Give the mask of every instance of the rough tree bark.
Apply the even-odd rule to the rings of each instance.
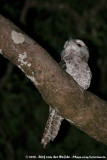
[[[46,51],[33,40],[24,33],[17,27],[11,22],[7,19],[1,16],[0,17],[0,53],[21,69],[25,74],[34,84],[42,95],[49,106],[56,107],[64,118],[69,119],[70,122],[89,135],[97,140],[107,144],[107,117],[106,119],[107,111],[107,102],[101,99],[95,95],[89,92],[84,90],[64,71]]]

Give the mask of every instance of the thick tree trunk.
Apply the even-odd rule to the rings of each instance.
[[[107,102],[101,99],[95,95],[87,91],[85,91],[64,71],[46,51],[33,40],[24,33],[10,21],[1,16],[0,17],[0,53],[21,69],[25,74],[34,84],[42,95],[47,103],[54,108],[55,106],[59,110],[62,116],[67,119],[73,124],[85,132],[89,135],[97,140],[107,144],[107,117],[106,119],[107,113]]]

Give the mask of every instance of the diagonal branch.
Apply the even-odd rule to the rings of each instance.
[[[79,86],[77,84],[55,61],[46,51],[33,40],[24,33],[10,21],[1,16],[0,17],[0,50],[1,54],[8,59],[22,70],[28,78],[32,81],[44,98],[45,100],[50,106],[55,107],[59,110],[63,117],[69,120],[73,124],[82,130],[95,139],[107,144],[107,117],[106,119],[107,111],[107,102],[101,99],[95,95],[87,91],[85,91]]]

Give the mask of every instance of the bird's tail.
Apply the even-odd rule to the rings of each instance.
[[[50,107],[49,113],[49,117],[46,124],[44,131],[43,138],[42,136],[41,145],[42,143],[44,147],[45,149],[45,147],[49,142],[54,140],[58,133],[60,128],[61,123],[63,119],[58,113],[58,111]]]

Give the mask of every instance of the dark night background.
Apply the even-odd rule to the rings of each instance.
[[[54,59],[58,62],[60,61],[60,54],[63,48],[64,42],[71,37],[81,39],[86,43],[89,49],[90,53],[90,57],[89,64],[93,74],[92,82],[89,90],[105,100],[107,99],[107,36],[107,15],[106,11],[107,7],[106,0],[82,0],[84,1],[76,0],[25,0],[0,0],[0,13],[4,16],[12,21],[18,26],[26,33],[34,39],[50,53]],[[11,64],[8,60],[4,58],[0,55],[0,160],[21,160],[25,159],[25,155],[59,155],[79,155],[83,156],[87,155],[98,156],[107,156],[107,146],[102,143],[95,140],[69,123],[65,119],[63,122],[59,133],[55,141],[48,144],[45,151],[40,143],[47,118],[48,118],[48,105],[44,101],[38,91],[30,81],[17,67]]]

